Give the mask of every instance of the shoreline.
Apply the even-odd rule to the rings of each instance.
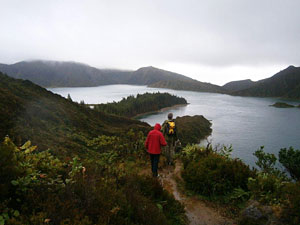
[[[138,114],[130,118],[132,119],[136,119],[141,116],[154,113],[162,112],[167,111],[167,110],[176,108],[186,106],[190,104],[191,103],[186,103],[188,104],[177,104],[172,106],[161,108],[161,109],[148,112]]]

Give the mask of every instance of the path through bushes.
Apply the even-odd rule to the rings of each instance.
[[[194,197],[190,197],[179,191],[176,180],[181,178],[180,173],[182,166],[181,162],[176,162],[175,168],[171,167],[166,167],[162,170],[160,180],[164,189],[173,194],[175,199],[181,202],[185,207],[186,215],[190,222],[189,225],[234,225],[234,223],[229,219],[223,217],[214,209],[208,206],[202,201]]]

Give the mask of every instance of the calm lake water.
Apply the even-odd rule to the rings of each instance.
[[[221,94],[171,90],[158,88],[149,88],[145,86],[119,85],[108,85],[107,86],[76,88],[52,88],[48,90],[66,97],[70,94],[73,101],[80,102],[82,99],[86,103],[94,104],[99,103],[105,103],[115,101],[119,101],[124,97],[131,95],[141,94],[147,92],[168,92],[184,98],[188,101],[189,105],[146,115],[139,118],[141,120],[153,125],[158,122],[161,123],[167,118],[167,113],[172,112],[175,116],[194,115],[202,115],[212,122],[212,135],[207,139],[215,145],[228,145],[232,144],[234,150],[232,155],[241,159],[246,163],[252,166],[255,166],[255,158],[252,153],[261,146],[265,146],[265,151],[277,154],[281,148],[292,146],[297,149],[300,149],[300,108],[277,108],[268,106],[278,101],[282,101],[299,106],[300,102],[289,101],[271,98],[238,97]]]

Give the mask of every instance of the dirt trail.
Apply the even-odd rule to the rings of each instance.
[[[189,225],[233,225],[234,223],[229,219],[222,217],[214,208],[208,207],[205,203],[198,199],[194,197],[189,197],[178,191],[176,180],[175,181],[176,177],[181,179],[180,172],[182,165],[178,162],[174,168],[169,166],[163,169],[160,174],[161,175],[160,180],[164,189],[165,189],[174,195],[174,198],[182,203],[185,207],[186,215],[190,222]]]

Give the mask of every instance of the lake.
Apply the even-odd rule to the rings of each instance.
[[[121,85],[106,85],[108,86],[71,88],[49,88],[48,90],[66,97],[70,94],[71,98],[79,103],[82,99],[85,103],[93,104],[119,101],[123,98],[132,95],[141,94],[147,92],[167,92],[184,98],[188,101],[189,105],[166,110],[142,116],[137,119],[147,122],[151,125],[158,123],[162,123],[167,117],[167,113],[172,112],[175,116],[194,115],[202,115],[212,122],[213,133],[208,139],[215,146],[228,145],[232,144],[234,150],[231,156],[240,158],[246,163],[252,166],[255,166],[255,158],[252,153],[261,147],[259,146],[265,146],[265,151],[277,154],[281,148],[287,148],[291,146],[300,150],[300,108],[277,108],[268,106],[278,101],[282,101],[290,104],[299,105],[300,101],[297,102],[271,98],[239,97],[222,94],[184,91],[156,88],[149,88],[145,86]]]

